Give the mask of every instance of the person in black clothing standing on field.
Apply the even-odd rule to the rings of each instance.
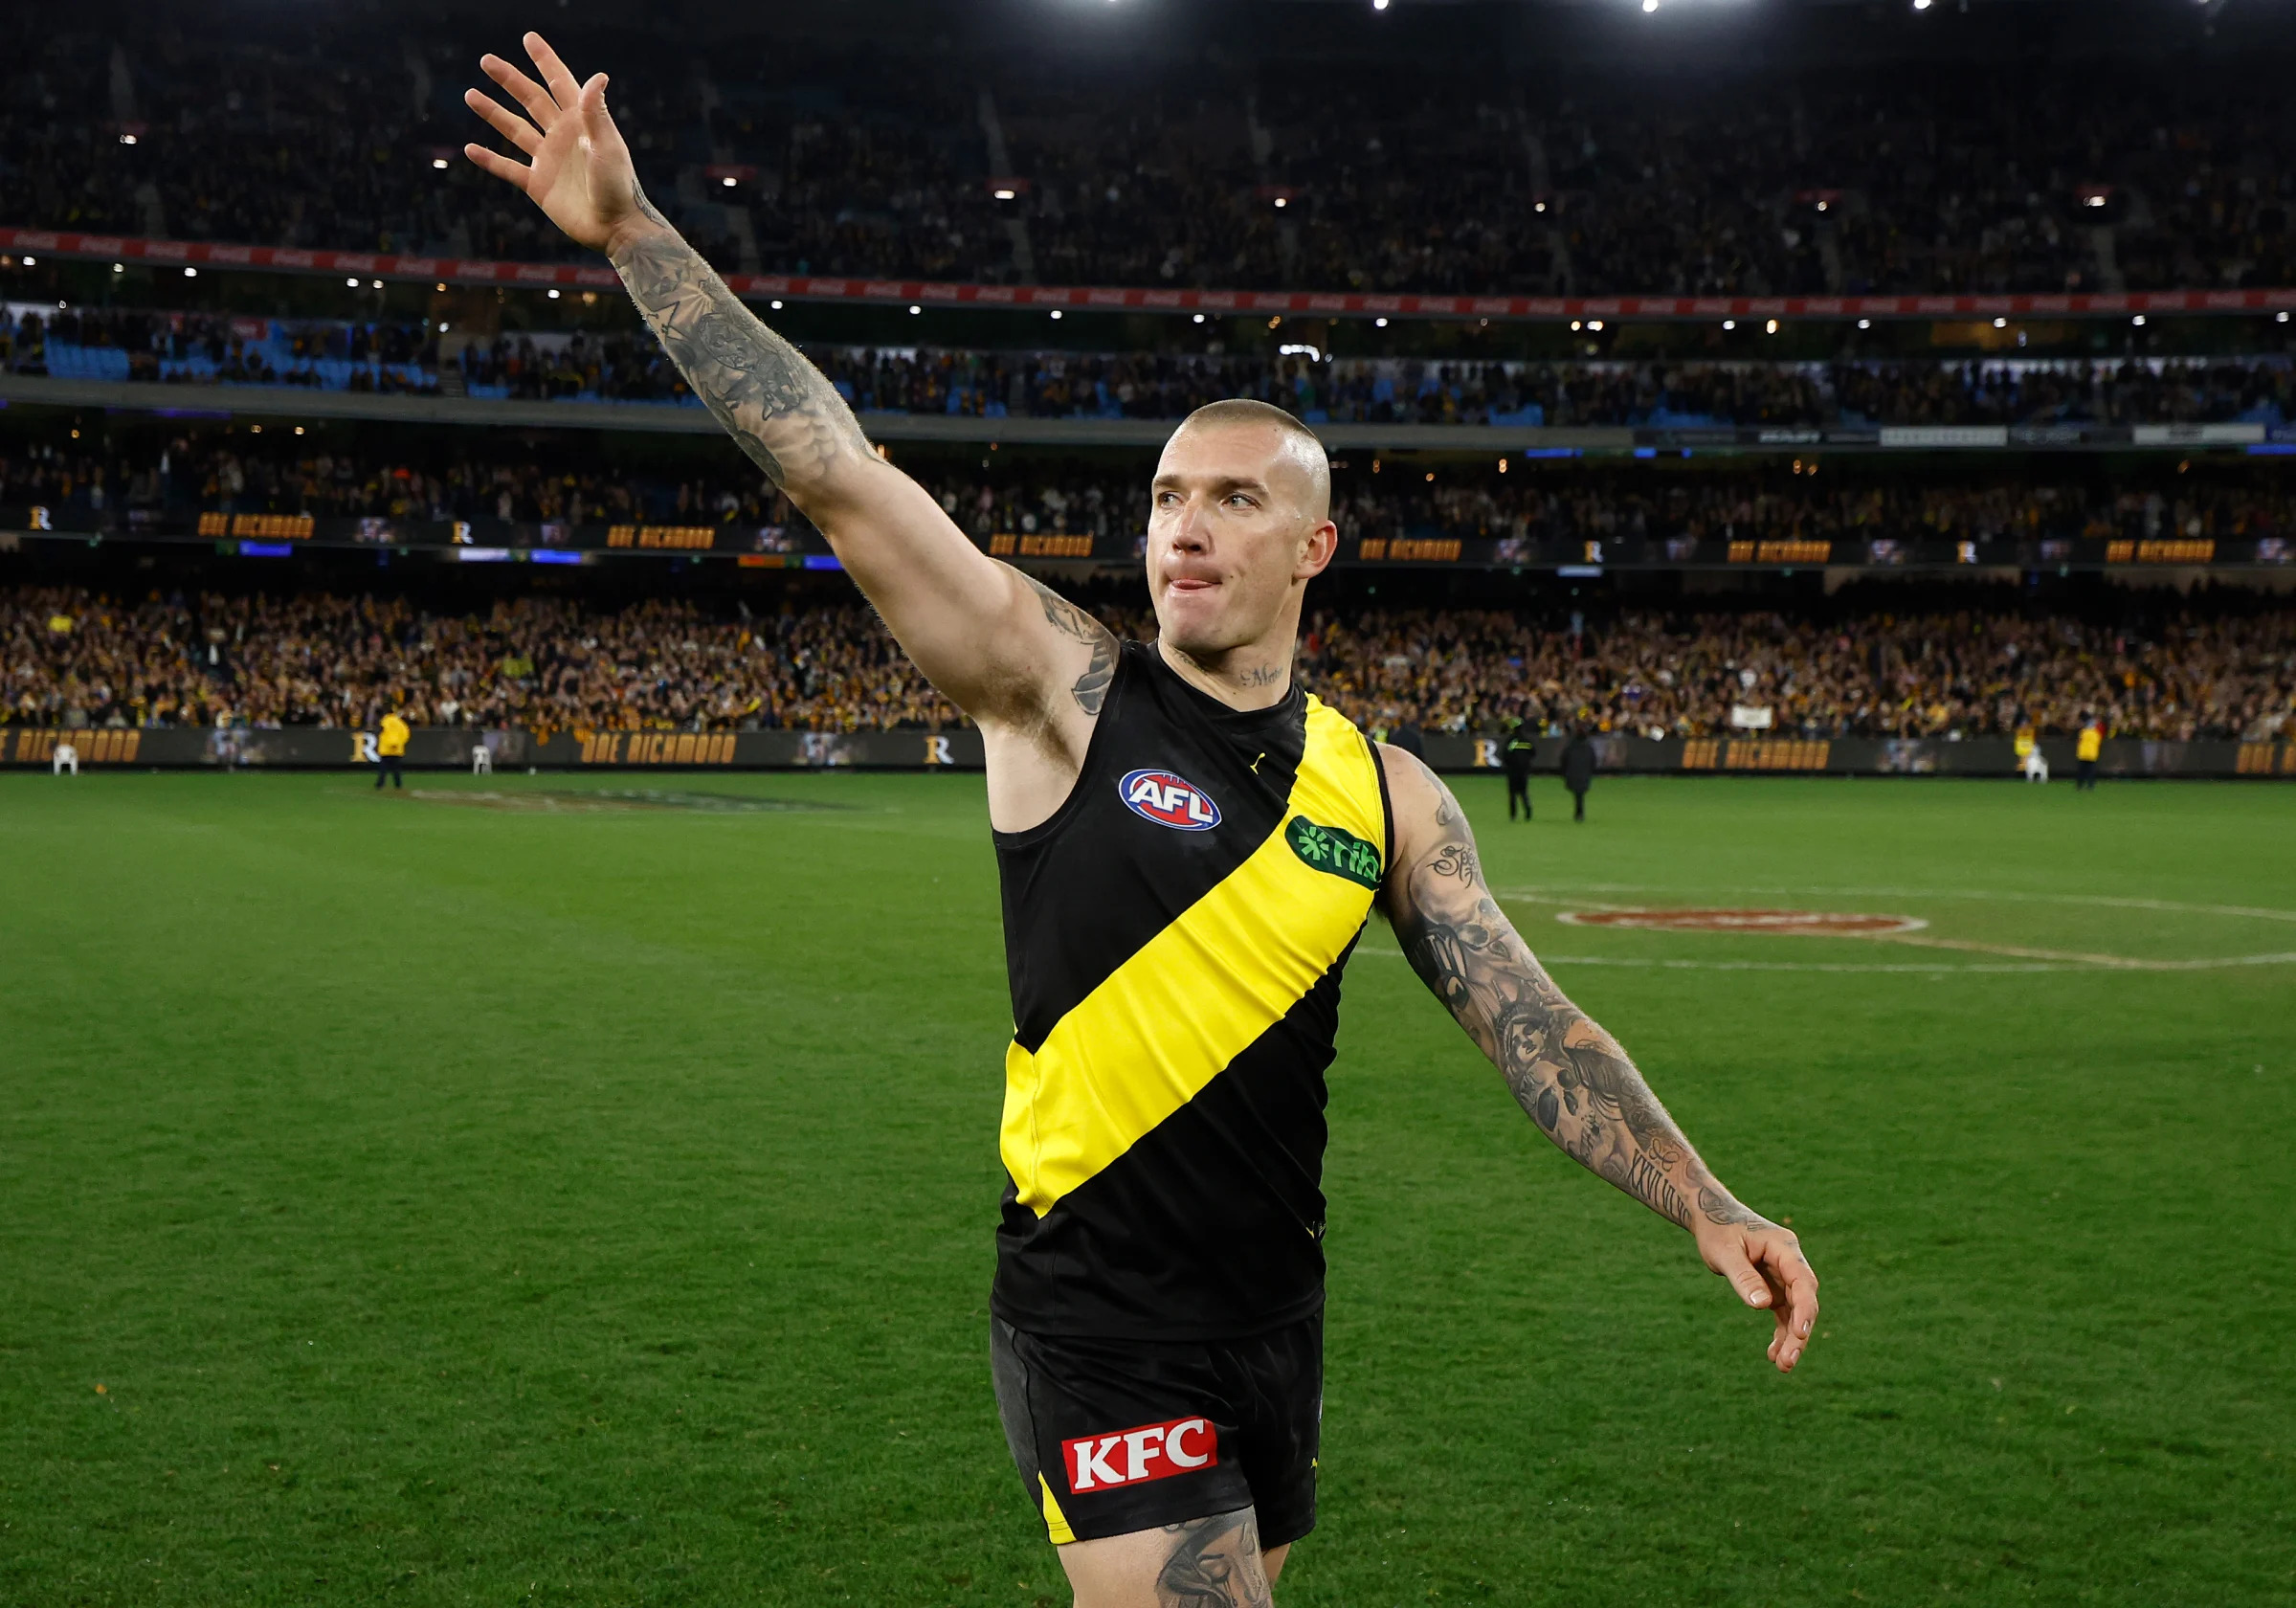
[[[1527,788],[1535,748],[1535,735],[1527,723],[1518,721],[1513,726],[1503,751],[1503,763],[1506,783],[1508,816],[1511,821],[1515,819],[1517,803],[1521,805],[1521,818],[1527,823],[1532,817],[1532,809]]]
[[[1573,796],[1574,821],[1583,822],[1585,818],[1585,799],[1594,778],[1596,764],[1594,749],[1585,730],[1581,727],[1574,729],[1562,756],[1562,770],[1566,787]]]

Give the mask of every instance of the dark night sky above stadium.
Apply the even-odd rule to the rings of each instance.
[[[950,46],[1029,53],[1124,52],[1169,58],[1215,46],[1260,60],[1370,54],[1482,56],[1496,47],[1511,61],[1647,63],[1658,69],[1930,59],[1988,61],[2110,56],[2173,60],[2296,47],[2296,8],[2271,0],[1935,0],[1917,12],[1914,0],[1661,0],[1646,13],[1643,0],[1391,0],[1381,11],[1369,0],[850,0],[817,6],[724,4],[724,0],[108,0],[128,35],[167,20],[206,29],[230,20],[255,31],[291,31],[317,15],[359,21],[396,33],[431,24],[457,37],[476,26],[514,33],[529,27],[577,35],[630,28],[690,38],[768,36],[944,38]]]

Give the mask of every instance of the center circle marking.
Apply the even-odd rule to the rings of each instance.
[[[1627,908],[1561,912],[1556,919],[1568,925],[1657,931],[1690,931],[1803,936],[1866,937],[1908,933],[1926,928],[1928,922],[1919,917],[1854,912],[1747,908]]]

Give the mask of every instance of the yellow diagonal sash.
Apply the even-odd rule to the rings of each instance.
[[[1296,816],[1345,829],[1385,851],[1385,824],[1374,763],[1359,733],[1343,718],[1310,699],[1305,750],[1285,810],[1275,830],[1240,865],[1128,959],[1059,1020],[1034,1055],[1015,1042],[1009,1048],[1001,1152],[1020,1200],[1038,1216],[1114,1161],[1194,1096],[1292,1008],[1343,953],[1368,916],[1372,890],[1304,862],[1285,839],[1284,827]]]

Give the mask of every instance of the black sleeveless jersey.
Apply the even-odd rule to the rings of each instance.
[[[1001,1150],[1008,1175],[992,1306],[1008,1324],[1039,1333],[1200,1340],[1242,1337],[1309,1316],[1322,1304],[1326,1071],[1333,1056],[1341,976],[1391,855],[1392,820],[1373,748],[1349,721],[1296,688],[1268,710],[1236,711],[1182,681],[1151,645],[1126,644],[1072,793],[1052,818],[1029,832],[996,835],[1015,1038],[1008,1052]]]

